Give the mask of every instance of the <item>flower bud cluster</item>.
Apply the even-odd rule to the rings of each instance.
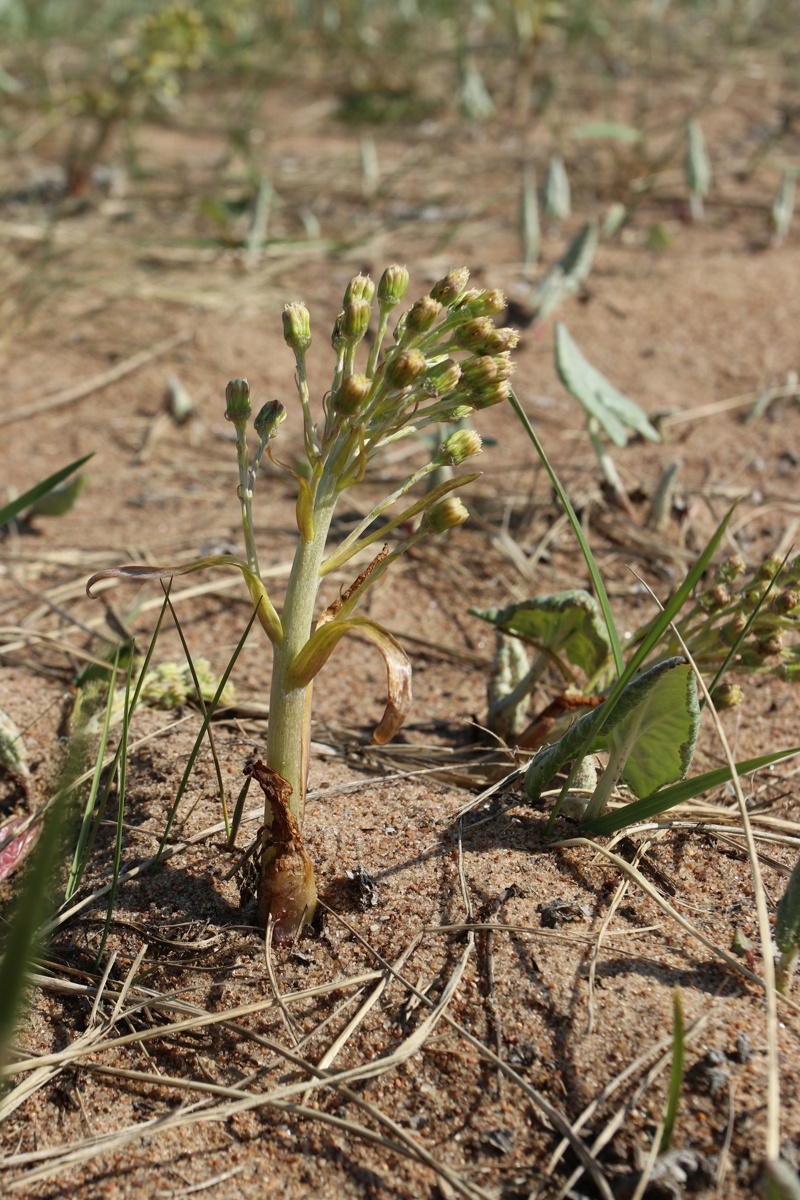
[[[690,652],[700,667],[712,671],[725,661],[732,647],[737,647],[730,669],[741,672],[769,672],[791,677],[800,672],[800,559],[783,567],[780,557],[772,555],[748,572],[740,556],[735,555],[724,560],[717,568],[715,582],[698,596],[694,608],[677,624]],[[718,707],[729,707],[740,700],[726,700],[723,692]]]

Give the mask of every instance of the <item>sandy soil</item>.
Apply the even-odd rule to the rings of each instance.
[[[211,753],[201,750],[163,865],[121,885],[101,966],[111,968],[101,1001],[94,993],[107,898],[96,896],[57,927],[45,952],[18,1044],[27,1061],[1,1127],[4,1194],[31,1197],[297,1197],[558,1196],[579,1163],[558,1130],[577,1121],[583,1147],[603,1146],[570,1195],[632,1195],[663,1112],[670,1065],[673,989],[680,987],[688,1032],[686,1074],[671,1155],[660,1161],[646,1195],[753,1196],[763,1156],[767,1073],[763,990],[711,951],[589,844],[560,848],[544,838],[545,813],[513,789],[457,819],[482,788],[474,767],[492,649],[490,631],[466,611],[588,582],[549,486],[513,414],[494,409],[476,422],[489,439],[469,501],[475,519],[445,544],[415,550],[373,593],[369,613],[406,641],[414,666],[415,707],[401,736],[380,752],[368,740],[383,708],[384,668],[365,644],[351,640],[317,681],[307,834],[325,907],[319,925],[270,961],[232,868],[259,824],[251,801],[236,852],[226,849]],[[323,395],[332,363],[326,337],[348,277],[398,259],[410,267],[413,299],[453,264],[469,264],[477,281],[526,298],[516,225],[522,132],[509,121],[464,128],[449,117],[375,135],[382,177],[375,197],[362,196],[358,137],[318,95],[287,89],[269,95],[260,155],[278,196],[267,247],[251,256],[222,244],[202,199],[244,195],[242,163],[229,157],[221,119],[190,105],[179,130],[147,125],[137,133],[142,178],[123,175],[38,240],[42,207],[24,196],[0,213],[0,256],[11,287],[3,301],[3,485],[21,491],[68,460],[93,451],[87,490],[70,514],[8,534],[0,547],[1,705],[24,731],[34,772],[29,797],[7,777],[0,780],[2,815],[28,811],[47,796],[82,657],[108,629],[101,604],[83,595],[91,572],[124,561],[174,562],[239,540],[234,453],[222,414],[225,381],[246,374],[257,398],[281,397],[290,409],[279,451],[291,463],[301,444],[290,357],[279,334],[282,303],[302,296],[313,313],[313,395]],[[515,388],[583,516],[623,630],[649,612],[633,567],[663,596],[736,497],[732,542],[750,564],[797,541],[800,416],[796,397],[777,401],[757,423],[741,421],[761,388],[797,369],[799,242],[770,247],[767,215],[776,177],[739,175],[777,101],[762,62],[724,81],[703,120],[716,177],[703,225],[686,224],[677,167],[640,198],[620,239],[602,244],[585,293],[559,313],[590,360],[652,415],[669,412],[663,443],[632,445],[617,457],[637,518],[607,507],[577,409],[554,375],[552,327],[522,337]],[[742,840],[697,825],[740,826],[733,794],[722,790],[681,814],[687,826],[636,837],[652,886],[704,937],[727,952],[736,930],[757,939],[754,887]],[[195,711],[142,712],[133,725],[122,869],[153,855],[200,721]],[[235,798],[247,756],[263,747],[270,668],[266,642],[254,631],[236,666],[237,705],[215,728],[224,782]],[[247,621],[247,595],[219,575],[204,593],[179,580],[172,594],[191,650],[221,672]],[[748,682],[746,704],[723,718],[738,758],[796,743],[799,705],[792,687],[774,678]],[[260,479],[259,544],[279,601],[294,543],[294,498],[282,474]],[[798,836],[797,768],[790,762],[746,781],[757,831]],[[601,215],[618,186],[595,150],[575,164],[576,216],[544,239],[543,262],[555,259],[586,215]],[[781,1006],[779,1031],[784,1155],[796,1164],[800,1134],[800,1027],[796,1009]],[[33,186],[60,151],[57,135],[0,163],[3,190]],[[644,529],[648,501],[665,466],[679,458],[678,510],[663,534]],[[146,642],[161,601],[156,586],[104,593]],[[37,413],[38,406],[166,339],[180,339],[110,385]],[[764,887],[774,905],[797,849],[762,839]],[[91,897],[110,877],[114,833],[106,824],[78,898]],[[408,460],[390,462],[342,507],[343,522],[406,470]],[[195,415],[182,427],[161,415],[170,374],[191,393]],[[680,111],[693,83],[663,80],[665,111]],[[695,762],[699,770],[723,762],[719,744],[706,729]],[[648,250],[648,230],[659,221],[671,237],[668,250]],[[164,629],[159,660],[181,659],[177,635]],[[304,239],[300,214],[310,207],[320,223],[320,239]],[[67,1056],[47,1069],[34,1058],[63,1051]]]

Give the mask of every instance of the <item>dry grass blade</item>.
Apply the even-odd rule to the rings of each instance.
[[[37,405],[28,405],[21,409],[0,416],[0,427],[20,420],[29,420],[33,417],[64,407],[108,386],[130,374],[141,366],[161,355],[191,340],[195,335],[191,332],[183,332],[157,343],[118,364],[109,370],[93,377],[83,383],[59,392]]]
[[[216,1024],[224,1025],[240,1017],[260,1012],[277,1006],[273,996],[225,1011],[213,1013],[195,1010],[196,1015],[163,1026],[136,1031],[119,1037],[96,1043],[90,1049],[79,1046],[77,1042],[61,1051],[49,1055],[33,1056],[0,1068],[0,1078],[9,1077],[50,1065],[71,1065],[84,1058],[87,1054],[119,1049],[124,1046],[167,1036]],[[299,1001],[370,982],[380,977],[381,972],[372,971],[283,995],[284,1003]],[[173,1001],[167,1001],[165,1007],[174,1009],[178,1005]]]
[[[631,1095],[606,1124],[591,1145],[592,1153],[597,1154],[608,1144],[623,1124],[629,1114],[659,1075],[672,1063],[672,1037],[664,1039],[644,1054],[640,1056],[604,1088],[600,1093],[587,1107],[573,1126],[577,1131],[591,1118],[605,1100],[625,1082],[656,1052],[660,1056]],[[713,1014],[713,1009],[708,1009],[689,1026],[684,1035],[685,1044],[699,1036]],[[584,1170],[578,1166],[557,1194],[556,1200],[564,1200],[581,1176]],[[566,1148],[566,1142],[562,1142],[554,1153],[545,1173],[550,1175]]]
[[[291,1051],[260,1035],[249,1035],[313,1077],[317,1087],[334,1087],[391,1131],[408,1153],[444,1177],[455,1190],[469,1200],[488,1200],[488,1194],[439,1162],[388,1116],[344,1086],[349,1082],[371,1078],[385,1073],[418,1053],[443,1015],[457,988],[471,952],[471,946],[467,946],[440,997],[419,1027],[393,1052],[378,1059],[338,1073],[327,1073]],[[115,1149],[153,1130],[153,1123],[148,1122],[121,1132],[114,1141],[96,1139],[73,1148],[9,1185],[9,1190],[17,1190],[33,1181],[95,1156],[102,1149]],[[160,1122],[159,1128],[172,1127],[190,1120],[226,1120],[232,1115],[265,1105],[276,1105],[308,1090],[308,1080],[275,1088],[266,1094],[250,1095],[218,1110],[183,1113]],[[138,1042],[215,1022],[226,1024],[235,1016],[276,1006],[276,999],[271,999],[224,1013],[211,1014],[159,1028],[141,1031],[91,1047],[93,1052]],[[237,1093],[237,1089],[222,1090],[220,1085],[105,1067],[91,1062],[86,1069],[105,1070],[126,1078],[144,1078],[149,1082],[223,1094]],[[291,1110],[318,1120],[338,1120],[315,1110],[293,1105]],[[23,1155],[5,1161],[4,1166],[22,1165]],[[299,998],[301,993],[283,997],[284,1002]],[[347,1125],[361,1136],[363,1127]],[[48,1061],[46,1057],[36,1061],[42,1066]],[[320,989],[306,989],[304,996]],[[23,1069],[26,1064],[15,1064],[16,1068]],[[363,1136],[375,1137],[369,1130]],[[64,1059],[64,1054],[52,1057]]]
[[[601,854],[632,879],[674,920],[691,935],[734,970],[762,988],[764,987],[764,981],[735,958],[714,943],[677,911],[639,872],[623,859],[590,839],[578,837],[560,840],[551,844],[553,848],[585,847]],[[800,1013],[800,1004],[787,997],[780,997],[794,1012]]]

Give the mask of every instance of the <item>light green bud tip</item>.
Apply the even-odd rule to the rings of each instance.
[[[712,699],[717,710],[721,711],[740,706],[743,702],[744,698],[744,693],[739,684],[724,682],[712,691]]]
[[[394,264],[386,268],[382,276],[377,289],[379,303],[383,308],[392,307],[403,299],[409,284],[409,274],[407,268],[398,264]]]
[[[257,435],[266,441],[276,436],[280,425],[286,419],[286,409],[280,401],[274,400],[264,404],[255,419],[254,424]]]
[[[298,354],[303,354],[311,344],[310,325],[310,315],[308,310],[302,302],[294,302],[285,306],[282,316],[285,342]]]
[[[361,341],[366,333],[369,324],[370,312],[369,302],[363,298],[353,298],[345,307],[338,321],[339,334],[345,341],[356,342]]]
[[[756,576],[757,580],[771,580],[781,568],[782,564],[782,559],[776,555],[771,555],[763,561],[758,570]]]
[[[482,441],[479,435],[473,429],[463,429],[452,434],[443,444],[440,451],[440,456],[443,463],[449,465],[458,465],[481,452]]]
[[[343,415],[350,416],[354,415],[361,407],[369,394],[372,384],[368,378],[359,374],[353,374],[345,379],[335,394],[333,400],[335,410]]]
[[[365,299],[369,305],[375,295],[375,285],[369,276],[359,274],[350,280],[345,291],[343,301],[343,307],[345,307],[354,299]]]
[[[462,373],[461,366],[454,360],[448,358],[428,371],[428,379],[431,386],[439,396],[446,395],[454,390],[459,383]]]
[[[484,409],[509,399],[511,392],[510,383],[506,380],[495,380],[495,381],[477,390],[470,395],[470,400],[476,409]]]
[[[450,270],[446,276],[441,279],[431,288],[430,296],[446,307],[453,305],[459,298],[466,288],[469,278],[469,270],[465,267]]]
[[[226,388],[226,405],[225,418],[237,425],[246,423],[251,413],[249,382],[245,379],[234,379],[229,382]]]
[[[502,312],[507,306],[507,301],[503,291],[496,289],[482,290],[475,289],[465,294],[459,302],[457,306],[459,313],[463,312],[465,316],[473,318],[483,316],[490,316]]]
[[[447,497],[427,511],[425,515],[424,524],[432,533],[440,534],[450,529],[461,525],[467,521],[469,515],[467,509],[459,498]]]
[[[418,350],[408,350],[396,354],[387,365],[386,374],[389,384],[396,389],[401,389],[410,385],[425,371],[427,364],[424,354]]]

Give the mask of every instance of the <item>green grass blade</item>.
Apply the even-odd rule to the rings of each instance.
[[[214,707],[209,714],[206,706],[190,652],[180,622],[169,597],[169,590],[161,581],[165,591],[165,597],[175,624],[192,678],[198,703],[204,718],[213,716]],[[226,836],[230,838],[231,828],[228,813],[224,784],[222,777],[221,768],[210,724],[207,724],[207,734],[218,783],[226,832]]]
[[[649,796],[586,823],[584,827],[591,834],[609,835],[629,826],[652,818],[713,788],[728,782],[732,778],[731,768],[724,766],[664,788]],[[800,753],[800,745],[736,763],[736,773],[740,777]]]
[[[118,645],[111,671],[105,715],[96,755],[94,772],[82,819],[65,893],[65,901],[70,901],[78,887],[85,867],[84,854],[89,837],[100,785],[106,748],[109,734],[114,700],[114,685],[119,664],[120,650]]]
[[[108,771],[107,780],[99,800],[95,805],[94,823],[91,833],[85,843],[79,865],[75,873],[75,883],[72,895],[79,886],[101,825],[121,756],[122,746],[120,741]],[[140,694],[156,645],[167,609],[166,599],[162,605],[153,635],[147,649],[130,704],[129,715],[132,718],[138,704]],[[133,662],[135,642],[131,642],[129,647],[125,645],[124,650],[130,650],[129,664]]]
[[[124,809],[126,800],[127,756],[128,736],[131,718],[131,694],[133,661],[131,657],[128,666],[118,763],[118,799],[115,846],[112,883],[105,921],[95,962],[95,968],[98,969],[101,962],[111,922],[118,886],[121,862],[124,819]]]
[[[669,1086],[660,1147],[659,1151],[662,1155],[669,1149],[674,1128],[683,1082],[685,1053],[684,1046],[684,1021],[680,988],[676,987],[674,992],[673,1021],[673,1051]]]
[[[187,762],[177,793],[170,810],[160,844],[153,863],[153,869],[157,866],[166,845],[179,805],[187,786],[198,753],[215,708],[258,614],[258,606],[256,606],[248,623],[221,678],[213,699],[204,718],[196,740]]]
[[[228,844],[230,848],[234,847],[240,824],[244,808],[244,804],[252,781],[252,775],[248,775],[239,793],[233,815],[230,832],[228,839]]]
[[[606,591],[597,564],[579,521],[567,494],[548,459],[544,449],[513,390],[510,393],[510,402],[533,445],[546,471],[566,513],[573,531],[582,551],[606,626],[618,676],[622,674],[624,667],[622,650]]]
[[[93,457],[93,452],[75,461],[51,475],[0,509],[0,527],[6,524],[63,481],[71,474]]]
[[[8,930],[0,963],[0,1061],[5,1058],[24,1001],[27,972],[40,947],[40,929],[52,911],[56,882],[63,857],[64,833],[69,821],[69,796],[83,769],[83,744],[78,738],[70,742],[66,761],[57,792],[49,808],[37,843],[32,851],[21,890],[9,916]]]

